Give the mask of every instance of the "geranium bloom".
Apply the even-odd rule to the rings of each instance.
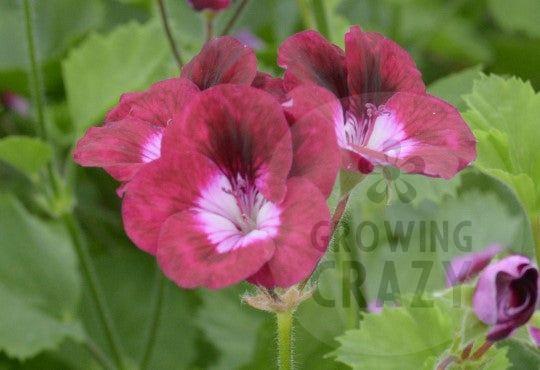
[[[310,31],[301,32],[287,39],[279,49],[278,64],[285,69],[284,82],[285,89],[289,90],[301,84],[314,83],[327,89],[330,93],[315,105],[328,105],[333,111],[333,120],[337,137],[343,156],[343,166],[347,169],[370,173],[377,164],[391,164],[406,172],[422,174],[435,177],[449,178],[466,166],[475,158],[475,138],[455,108],[436,97],[426,94],[420,73],[408,53],[393,42],[376,33],[364,32],[354,25],[345,36],[346,52],[329,42],[316,32]],[[289,105],[304,104],[305,101],[290,100]]]
[[[226,8],[230,5],[230,0],[188,0],[188,2],[195,10],[200,11],[208,9],[216,11],[222,10]]]
[[[334,182],[339,163],[336,159],[333,169],[328,163],[318,170],[319,153],[334,148],[335,158],[340,158],[333,131],[320,111],[288,113],[295,124],[290,126],[278,101],[268,93],[252,87],[237,85],[219,85],[197,95],[165,133],[160,158],[141,169],[127,186],[123,206],[124,225],[129,236],[142,249],[157,256],[158,262],[165,274],[179,285],[188,288],[199,287],[220,288],[245,280],[267,287],[288,287],[307,277],[326,249],[311,243],[311,234],[318,223],[330,221],[324,195],[318,189]],[[307,87],[301,87],[292,94],[305,95]]]
[[[481,251],[460,256],[454,258],[451,262],[446,273],[447,282],[447,286],[453,286],[467,281],[474,277],[487,266],[496,255],[501,252],[503,248],[498,245],[492,245]]]
[[[221,37],[212,40],[205,45],[200,54],[184,67],[180,78],[174,78],[156,83],[144,92],[127,93],[121,96],[119,104],[108,113],[103,126],[90,128],[85,135],[77,144],[74,154],[74,160],[83,166],[102,167],[116,179],[123,182],[129,181],[142,166],[160,157],[161,153],[161,141],[166,128],[199,91],[221,83],[251,84],[257,72],[256,59],[253,51],[231,37]]]
[[[509,336],[514,330],[527,322],[535,311],[538,297],[538,270],[531,263],[527,257],[514,255],[510,256],[490,265],[483,270],[479,277],[473,297],[473,309],[480,320],[492,327],[488,335],[488,340],[500,340]]]

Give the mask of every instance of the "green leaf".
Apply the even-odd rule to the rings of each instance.
[[[533,184],[532,180],[540,178],[540,153],[537,148],[540,137],[537,122],[540,112],[540,94],[535,93],[529,82],[524,82],[516,78],[510,78],[506,79],[495,75],[485,76],[475,82],[472,93],[464,97],[469,109],[464,115],[465,118],[475,131],[479,140],[477,164],[480,169],[502,180],[514,189],[528,210],[533,211],[538,208],[540,183]]]
[[[234,369],[248,362],[255,353],[255,344],[260,326],[268,315],[241,303],[241,296],[245,290],[240,287],[234,287],[225,290],[208,292],[203,290],[200,294],[202,299],[202,305],[197,314],[197,324],[203,331],[210,342],[219,350],[220,354],[217,363],[213,365],[211,369]]]
[[[116,243],[106,250],[93,255],[94,262],[108,302],[114,322],[130,360],[135,363],[140,360],[146,344],[147,330],[152,312],[156,267],[155,258],[142,252],[122,238],[116,238]],[[188,368],[196,356],[195,345],[196,347],[197,330],[193,322],[193,317],[198,303],[194,292],[181,289],[169,281],[166,281],[164,297],[154,350],[148,368],[158,370],[177,368]],[[103,348],[107,348],[107,342],[102,333],[92,300],[88,294],[83,294],[82,316],[90,336]]]
[[[508,31],[521,31],[526,33],[533,37],[540,37],[540,23],[538,19],[540,12],[540,3],[536,0],[515,0],[511,1],[503,0],[488,0],[489,8],[497,23],[504,29]]]
[[[32,1],[34,9],[35,27],[39,62],[44,66],[47,72],[53,72],[46,81],[47,85],[56,84],[60,81],[59,65],[58,61],[63,57],[68,48],[89,31],[100,26],[105,14],[102,0],[89,0],[80,2],[69,0],[49,0],[47,1]],[[21,2],[16,0],[5,0],[0,3],[0,90],[6,88],[21,91],[27,91],[27,79],[28,60],[23,15]]]
[[[120,26],[107,35],[92,35],[77,48],[72,51],[67,59],[63,63],[63,72],[69,108],[73,120],[79,131],[99,122],[107,111],[116,103],[122,93],[146,88],[153,82],[170,75],[171,55],[162,31],[158,22],[155,20],[143,25],[132,23]]]
[[[355,370],[387,369],[414,370],[421,369],[428,358],[443,353],[452,343],[456,324],[449,315],[437,305],[428,308],[412,307],[384,308],[380,314],[365,314],[360,329],[347,331],[343,336],[336,338],[341,345],[332,355],[339,361],[350,366]]]
[[[428,92],[445,100],[452,104],[461,110],[466,106],[462,96],[472,90],[474,80],[480,77],[482,68],[481,66],[474,66],[444,77],[432,83],[428,88]]]
[[[21,136],[9,136],[4,138],[0,139],[0,159],[22,172],[30,176],[34,176],[41,169],[52,159],[52,148],[46,143],[36,138]]]
[[[75,256],[64,231],[58,225],[43,222],[28,213],[14,197],[0,193],[0,229],[2,237],[0,239],[0,252],[2,256],[0,260],[0,349],[6,352],[8,356],[23,359],[33,356],[44,350],[56,348],[67,336],[80,341],[84,338],[84,333],[75,317],[76,306],[79,299],[80,280]]]
[[[359,262],[367,277],[363,285],[370,301],[375,299],[392,301],[392,296],[407,293],[414,294],[418,290],[423,293],[444,288],[446,264],[455,256],[483,249],[492,243],[499,243],[510,248],[517,253],[532,255],[531,245],[532,237],[527,218],[517,199],[508,188],[489,176],[472,173],[458,177],[445,185],[443,183],[429,195],[422,185],[424,180],[415,182],[415,177],[405,177],[419,198],[406,203],[393,196],[389,205],[383,201],[369,196],[374,184],[366,180],[353,192],[347,213],[350,217],[343,242],[352,253],[347,259]],[[404,187],[401,176],[395,182],[399,189]],[[377,187],[386,185],[377,182]]]

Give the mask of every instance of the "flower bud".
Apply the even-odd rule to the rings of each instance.
[[[511,335],[514,330],[527,322],[535,311],[538,294],[538,270],[527,257],[515,255],[505,258],[485,268],[480,274],[473,297],[473,309],[480,320],[491,326],[487,339],[493,341],[503,339]]]
[[[222,10],[230,6],[230,0],[188,0],[188,2],[194,9],[198,11],[207,10],[207,9],[217,11]]]
[[[492,245],[478,252],[468,254],[455,257],[451,262],[446,272],[447,287],[454,286],[465,282],[474,277],[487,266],[496,255],[502,251],[502,247],[498,245]]]

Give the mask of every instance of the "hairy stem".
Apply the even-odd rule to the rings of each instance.
[[[183,61],[175,40],[168,20],[167,11],[163,0],[157,0],[158,2],[159,11],[162,22],[163,27],[171,49],[173,55],[179,68],[183,68]]]
[[[241,0],[241,2],[236,9],[233,15],[222,31],[221,35],[227,35],[231,32],[241,15],[249,1],[250,0]]]
[[[155,346],[156,339],[161,317],[163,303],[165,292],[165,279],[158,267],[156,270],[156,275],[154,305],[152,311],[152,316],[148,332],[148,335],[145,347],[145,351],[142,358],[140,366],[140,370],[144,370],[148,368],[149,363],[151,359],[152,353]]]
[[[285,312],[276,312],[277,323],[278,347],[278,366],[279,370],[293,370],[292,336],[293,320],[293,311],[287,311]]]
[[[73,242],[80,261],[82,271],[90,288],[90,293],[92,298],[95,303],[98,313],[99,318],[103,326],[107,340],[117,368],[124,369],[122,351],[118,335],[115,330],[111,316],[107,306],[105,297],[98,280],[93,263],[88,250],[86,242],[83,237],[79,226],[73,214],[67,214],[63,216],[63,221]]]

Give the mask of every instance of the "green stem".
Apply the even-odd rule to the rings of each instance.
[[[214,30],[214,26],[215,12],[211,11],[207,11],[209,12],[205,12],[205,24],[206,42],[210,41],[213,37]]]
[[[38,130],[38,135],[45,141],[47,141],[47,133],[45,128],[44,107],[41,70],[38,65],[34,31],[33,22],[33,14],[30,0],[23,0],[24,15],[27,41],[28,53],[30,60],[30,83],[35,102],[34,106],[36,114],[36,118]]]
[[[104,369],[113,370],[115,369],[115,367],[105,353],[99,348],[95,342],[94,342],[89,338],[87,338],[84,343],[87,349],[92,356]]]
[[[250,0],[242,0],[240,4],[237,8],[235,12],[227,24],[224,28],[221,34],[223,36],[228,35],[231,31],[240,17],[242,13],[247,5],[249,1]]]
[[[329,29],[328,20],[327,16],[324,2],[321,0],[312,0],[312,8],[315,19],[316,25],[317,25],[317,29],[321,34],[327,38],[329,38]]]
[[[302,20],[303,25],[305,29],[309,29],[314,28],[313,25],[314,23],[312,19],[312,15],[310,11],[309,4],[308,6],[307,0],[297,0],[297,4]]]
[[[183,67],[183,61],[180,52],[177,47],[171,28],[169,24],[168,19],[166,8],[163,0],[157,0],[158,4],[159,11],[162,22],[163,27],[171,49],[173,56],[175,59],[177,64],[180,69]]]
[[[540,214],[536,214],[531,217],[531,224],[533,235],[535,246],[535,250],[537,266],[540,266]]]
[[[140,370],[144,370],[147,369],[150,361],[155,344],[161,316],[163,303],[165,292],[165,280],[160,270],[156,268],[156,286],[155,291],[154,304],[152,312],[152,317],[149,328],[148,333],[147,341],[145,347],[145,351],[142,358],[140,366]]]
[[[293,316],[293,311],[287,311],[285,312],[276,312],[277,323],[278,345],[278,366],[279,370],[293,370],[292,338]]]
[[[62,215],[63,221],[69,233],[75,247],[84,273],[90,286],[91,293],[98,309],[99,315],[105,329],[107,337],[110,343],[112,353],[116,364],[118,368],[123,369],[123,365],[119,341],[113,327],[112,321],[106,307],[104,297],[99,285],[91,259],[76,220],[70,210]],[[33,95],[36,114],[36,119],[39,136],[46,142],[50,143],[45,123],[45,104],[43,96],[43,92],[41,71],[38,64],[34,29],[32,8],[30,0],[23,0],[23,4],[27,41],[28,51],[30,62],[30,82]],[[53,191],[55,199],[58,200],[61,195],[62,187],[53,164],[49,163],[47,167],[47,172],[48,180]],[[90,340],[85,344],[97,360],[106,368],[111,368],[110,362],[100,349]]]
[[[83,238],[80,228],[73,214],[67,214],[62,217],[65,225],[69,233],[74,245],[80,261],[82,271],[90,288],[90,292],[96,306],[100,320],[104,328],[106,337],[108,341],[113,358],[117,368],[124,369],[122,351],[118,335],[115,330],[111,316],[106,304],[106,300],[98,280],[93,263],[88,250],[86,242]]]

